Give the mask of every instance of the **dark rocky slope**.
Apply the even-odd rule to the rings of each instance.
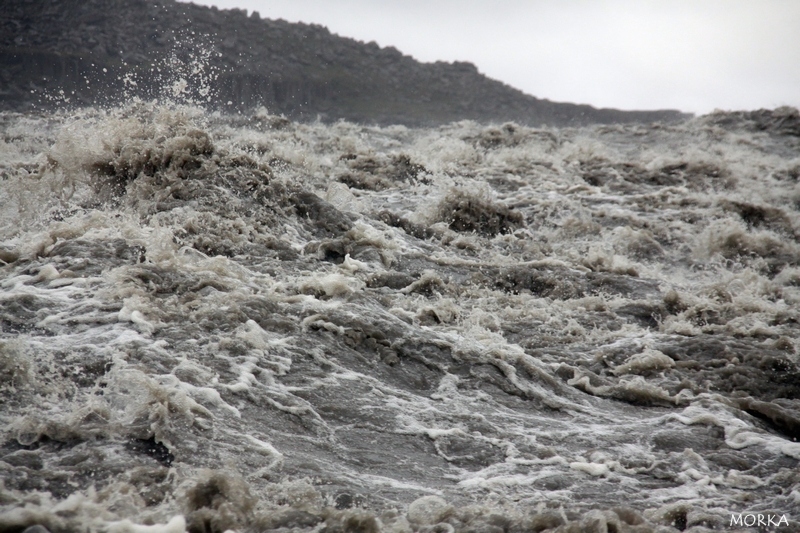
[[[472,63],[421,63],[397,50],[333,35],[325,27],[261,19],[258,15],[166,1],[120,0],[5,0],[0,15],[0,108],[18,110],[64,104],[58,93],[62,90],[70,104],[114,103],[134,95],[155,97],[182,75],[191,78],[192,74],[179,66],[205,61],[207,79],[213,79],[210,104],[214,107],[245,109],[265,105],[270,112],[300,119],[346,120],[385,124],[429,125],[469,118],[485,122],[514,121],[532,126],[675,120],[686,116],[674,110],[626,112],[538,99],[481,74]],[[135,86],[121,82],[126,75],[139,83]],[[203,83],[189,83],[196,90]]]

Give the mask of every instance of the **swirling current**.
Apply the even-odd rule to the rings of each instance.
[[[796,109],[712,114],[680,123],[555,129],[461,122],[430,129],[294,122],[265,113],[226,115],[186,106],[139,102],[115,109],[0,115],[0,532],[151,532],[298,531],[307,532],[630,532],[800,530],[800,242],[800,117]]]

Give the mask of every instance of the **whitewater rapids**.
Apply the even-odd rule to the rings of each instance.
[[[796,109],[714,114],[682,123],[545,129],[463,122],[432,129],[294,123],[261,110],[248,117],[142,102],[110,110],[0,115],[0,532],[19,532],[37,523],[50,531],[173,532],[273,531],[500,532],[551,531],[622,532],[729,530],[733,512],[786,517],[776,532],[800,529],[800,241],[800,118]]]

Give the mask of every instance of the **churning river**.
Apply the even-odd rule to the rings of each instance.
[[[683,123],[554,129],[462,122],[431,129],[295,123],[260,110],[250,115],[221,115],[194,107],[136,102],[118,109],[0,115],[0,532],[67,532],[157,533],[246,531],[359,532],[630,532],[800,530],[800,117],[795,109],[707,115]]]

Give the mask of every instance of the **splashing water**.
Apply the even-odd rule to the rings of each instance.
[[[800,513],[800,400],[798,355],[800,287],[799,138],[785,128],[798,118],[795,109],[758,114],[717,114],[678,124],[540,130],[509,124],[498,127],[462,122],[434,129],[293,123],[262,110],[251,116],[212,114],[195,105],[206,71],[189,61],[163,72],[167,103],[133,102],[117,108],[37,115],[0,115],[0,287],[0,529],[13,531],[38,523],[52,531],[385,531],[697,531],[729,529],[733,512],[785,517],[783,531],[796,530]]]

